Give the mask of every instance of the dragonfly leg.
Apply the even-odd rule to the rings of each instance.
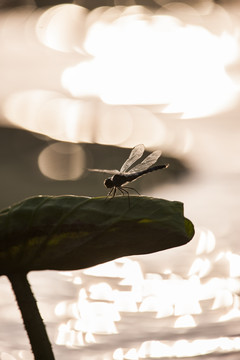
[[[115,186],[113,189],[113,194],[111,198],[112,200],[115,196],[117,188]]]
[[[124,197],[125,194],[121,187],[118,187],[118,189]]]
[[[137,190],[131,187],[125,186],[124,188],[130,189],[134,191],[139,195],[141,195]],[[128,193],[126,190],[125,191]],[[123,188],[122,187],[122,189],[123,189]]]
[[[113,199],[115,197],[116,191],[116,187],[113,187],[108,194],[106,198],[106,199],[109,198],[111,198],[109,200]]]
[[[114,198],[114,194],[112,197],[111,196],[111,195],[115,188],[113,187],[108,193],[105,200],[106,200],[110,197],[112,198],[113,196]]]
[[[124,193],[126,193],[128,197],[128,204],[130,208],[130,198],[129,193],[126,189],[122,187],[118,187],[118,189],[123,195],[124,197]]]
[[[122,193],[123,197],[126,193],[127,194],[129,195],[129,192],[122,187],[118,187],[118,190]]]

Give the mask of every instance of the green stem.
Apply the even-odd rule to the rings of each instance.
[[[41,317],[35,298],[30,285],[27,279],[27,275],[24,273],[13,273],[7,275],[11,283],[13,291],[14,291],[17,303],[22,315],[23,322],[28,335],[34,356],[36,360],[54,360],[54,356],[51,345],[50,341],[49,341],[45,326]]]

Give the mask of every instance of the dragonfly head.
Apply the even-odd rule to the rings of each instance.
[[[104,183],[105,187],[110,188],[114,187],[114,186],[113,182],[111,178],[108,178],[104,180]]]

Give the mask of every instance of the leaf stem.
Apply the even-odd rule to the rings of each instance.
[[[36,300],[29,284],[26,273],[12,273],[6,275],[11,283],[13,291],[14,291],[17,303],[21,313],[25,328],[27,332],[34,356],[36,360],[54,360],[54,355],[52,349],[51,344],[48,338],[47,332],[39,311]]]

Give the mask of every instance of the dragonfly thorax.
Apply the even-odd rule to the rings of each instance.
[[[110,179],[110,177],[105,180],[104,183],[104,184],[107,188],[120,187],[128,181],[124,175],[116,174],[117,175],[113,175]]]

